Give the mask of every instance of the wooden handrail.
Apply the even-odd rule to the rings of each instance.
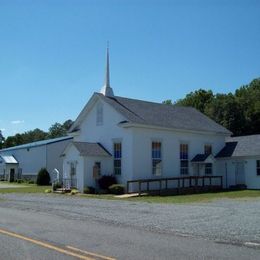
[[[159,192],[161,192],[162,188],[162,183],[164,180],[165,184],[165,190],[168,190],[168,181],[178,181],[177,183],[177,187],[178,191],[179,191],[181,187],[180,182],[182,179],[182,188],[186,187],[185,186],[185,180],[189,180],[189,187],[192,187],[192,180],[195,180],[195,187],[198,187],[198,180],[202,179],[202,187],[206,186],[205,185],[205,179],[208,179],[210,183],[209,185],[211,188],[212,184],[212,179],[220,179],[220,185],[219,185],[222,189],[223,185],[223,177],[221,176],[186,176],[182,177],[175,177],[167,178],[147,179],[141,179],[131,180],[127,181],[127,193],[129,193],[129,188],[130,184],[135,183],[139,184],[138,185],[138,194],[140,195],[142,192],[142,184],[145,183],[146,183],[147,191],[150,191],[150,186],[149,184],[153,182],[158,182],[159,184]]]

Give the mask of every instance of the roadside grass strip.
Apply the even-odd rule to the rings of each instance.
[[[115,260],[117,259],[113,258],[97,254],[83,250],[68,246],[66,246],[66,249],[58,246],[28,237],[12,232],[6,230],[0,229],[0,234],[6,235],[12,237],[29,242],[36,245],[52,250],[56,251],[63,254],[74,257],[79,259],[88,260],[104,259],[105,260]]]
[[[16,187],[12,186],[13,187],[6,187],[2,188],[0,184],[0,194],[11,193],[44,193],[45,190],[51,188],[51,186],[38,186],[34,184],[26,185],[23,184],[19,186],[19,183]]]

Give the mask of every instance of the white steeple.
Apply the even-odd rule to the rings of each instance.
[[[105,79],[105,83],[100,92],[101,93],[105,96],[112,97],[114,96],[113,90],[110,86],[110,80],[109,63],[109,46],[107,46],[106,68]]]

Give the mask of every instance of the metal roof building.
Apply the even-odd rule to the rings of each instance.
[[[0,177],[9,180],[22,178],[35,180],[38,172],[42,168],[46,168],[50,174],[51,179],[52,178],[51,173],[55,168],[62,173],[62,161],[61,154],[62,152],[72,139],[72,137],[65,136],[67,137],[63,137],[45,140],[30,143],[0,150],[0,158],[2,158],[0,161]]]

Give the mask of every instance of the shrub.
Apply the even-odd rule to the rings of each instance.
[[[124,185],[118,184],[114,184],[110,186],[109,185],[109,190],[111,194],[119,195],[124,194],[125,189]]]
[[[17,183],[19,183],[19,184],[24,182],[20,179],[17,179]]]
[[[115,176],[111,175],[103,175],[98,181],[99,187],[104,190],[108,190],[109,187],[114,184],[117,184],[117,181]]]
[[[47,189],[46,188],[45,193],[51,193],[52,192],[51,189]]]
[[[39,185],[49,185],[50,183],[50,176],[46,168],[42,168],[38,173],[36,182],[38,186]],[[27,182],[30,184],[31,181]]]
[[[30,180],[29,179],[28,184],[35,184],[35,181],[34,180]],[[45,184],[41,184],[44,185],[45,185]],[[39,183],[38,185],[40,185]],[[46,185],[47,185],[48,184],[46,184]]]
[[[84,194],[95,194],[95,188],[91,186],[89,186],[84,189]]]

